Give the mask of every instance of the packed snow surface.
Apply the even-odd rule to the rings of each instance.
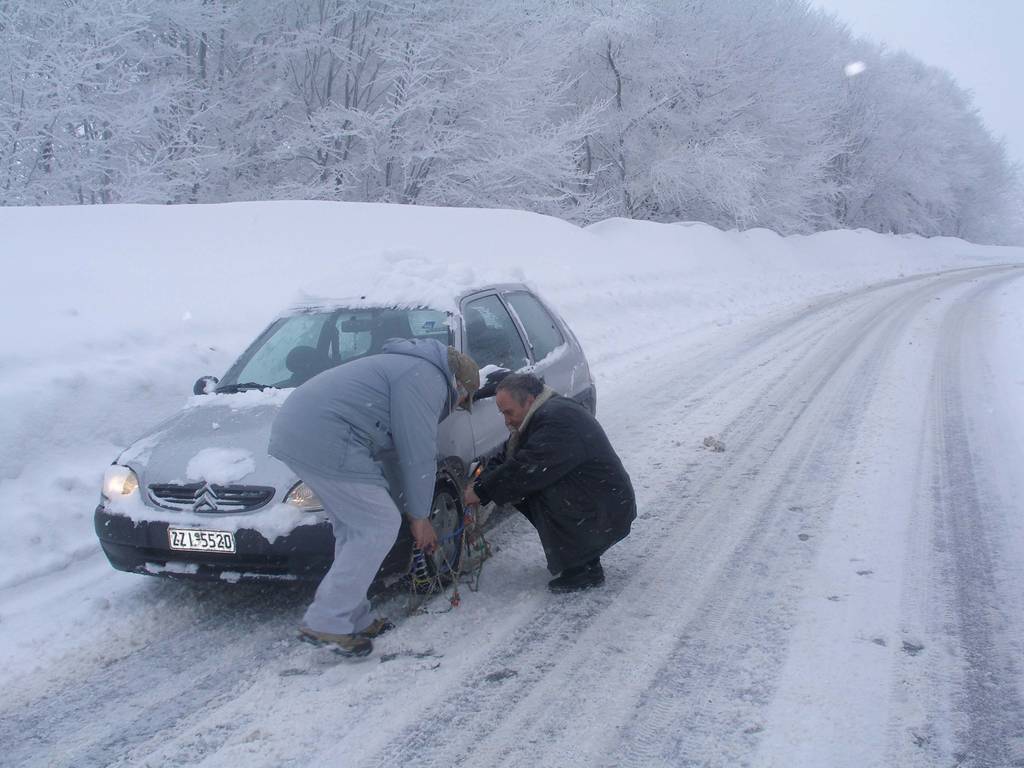
[[[848,230],[785,238],[764,230],[723,232],[704,225],[606,221],[585,229],[523,212],[326,203],[253,203],[214,206],[0,209],[6,272],[0,291],[0,520],[0,610],[3,704],[0,736],[14,765],[275,765],[340,764],[904,766],[1024,764],[1022,646],[1024,531],[1020,467],[1024,457],[1024,274],[1024,250]],[[199,589],[111,570],[99,550],[91,524],[104,469],[129,443],[179,410],[222,401],[237,409],[279,404],[279,391],[191,397],[198,376],[219,375],[274,316],[309,301],[456,308],[457,295],[485,283],[527,281],[566,318],[588,355],[598,387],[600,418],[634,479],[640,510],[633,534],[606,555],[607,587],[568,599],[548,595],[540,547],[525,521],[507,516],[491,533],[497,552],[458,610],[405,617],[366,663],[340,665],[291,639],[310,592],[278,586],[268,592],[223,582]],[[187,474],[232,483],[253,460],[223,449],[194,456]],[[383,608],[402,619],[397,596]]]

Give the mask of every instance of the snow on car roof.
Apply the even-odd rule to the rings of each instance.
[[[329,311],[334,309],[365,308],[430,309],[458,314],[458,305],[461,298],[469,293],[488,290],[528,289],[527,285],[521,282],[484,283],[460,286],[446,282],[439,284],[424,283],[420,286],[408,285],[403,299],[395,299],[395,292],[391,290],[341,297],[315,296],[299,295],[280,313],[283,316],[315,310]]]
[[[319,281],[313,276],[301,283],[298,292],[291,297],[288,306],[295,309],[304,309],[312,307],[428,307],[444,311],[457,311],[458,296],[481,282],[476,271],[464,264],[440,261],[428,250],[403,249],[399,252],[374,249],[367,249],[351,255],[347,260],[343,281],[333,275],[331,280]],[[335,285],[344,288],[344,293],[323,290]]]

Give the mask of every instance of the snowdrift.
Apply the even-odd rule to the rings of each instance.
[[[181,408],[200,374],[221,375],[236,354],[281,310],[301,297],[316,296],[449,306],[453,293],[486,282],[525,280],[553,303],[579,335],[600,387],[603,364],[623,349],[664,344],[712,324],[726,324],[823,294],[905,275],[979,264],[1024,261],[1024,249],[977,246],[956,239],[884,236],[865,231],[839,231],[784,238],[766,230],[722,231],[697,223],[662,224],[611,219],[583,229],[553,218],[518,211],[432,208],[325,202],[275,202],[195,206],[114,206],[0,209],[4,279],[0,287],[0,329],[0,516],[7,534],[0,542],[0,588],[23,581],[99,552],[90,524],[104,466],[146,427]]]

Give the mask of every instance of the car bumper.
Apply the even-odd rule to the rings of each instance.
[[[138,522],[121,515],[109,514],[101,503],[96,509],[94,517],[95,529],[102,548],[113,567],[123,571],[184,579],[240,581],[290,580],[318,581],[333,563],[334,538],[331,525],[326,522],[300,526],[271,542],[256,530],[242,528],[235,532],[236,553],[177,552],[169,548],[167,522],[156,521]],[[212,519],[210,528],[217,528]]]

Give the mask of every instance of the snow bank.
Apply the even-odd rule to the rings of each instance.
[[[4,272],[0,300],[0,517],[7,533],[0,541],[1,587],[65,566],[98,550],[90,523],[105,466],[141,432],[188,403],[193,381],[203,374],[220,375],[262,327],[289,305],[315,297],[450,307],[457,292],[488,282],[528,281],[564,315],[584,345],[600,387],[602,365],[624,349],[680,337],[710,323],[727,324],[817,295],[904,275],[983,263],[1024,261],[1024,250],[976,246],[959,240],[883,236],[860,230],[784,238],[765,230],[723,232],[702,224],[661,224],[609,219],[584,230],[559,220],[517,211],[431,208],[320,202],[276,202],[196,206],[107,206],[51,208],[0,208]]]

